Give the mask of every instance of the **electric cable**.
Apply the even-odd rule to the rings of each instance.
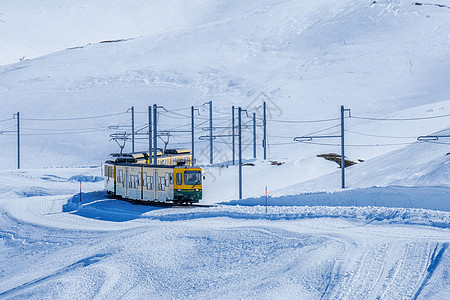
[[[271,119],[267,119],[268,122],[288,123],[294,124],[309,123],[316,123],[333,121],[340,120],[340,118],[332,118],[330,119],[309,120],[283,120]]]
[[[2,122],[5,122],[11,120],[15,120],[13,118],[9,118],[9,119],[0,120],[0,124]]]
[[[409,143],[402,143],[382,144],[345,144],[345,147],[380,147],[399,146],[410,145],[415,143],[416,142],[413,142]],[[303,141],[296,141],[298,142],[306,144],[318,145],[333,146],[342,146],[339,144],[323,143],[319,142]]]
[[[347,132],[360,135],[374,137],[387,138],[404,139],[415,139],[418,137],[416,136],[412,137],[400,136],[391,136],[379,135],[364,133],[348,130],[344,130]]]
[[[349,118],[351,118],[367,120],[371,120],[390,121],[412,121],[421,120],[432,119],[441,118],[450,117],[450,114],[447,114],[443,115],[433,116],[425,117],[421,117],[401,118],[380,118],[366,117],[354,116],[354,115]]]
[[[101,129],[103,130],[93,130],[79,131],[65,132],[47,133],[21,133],[21,137],[22,135],[27,136],[35,136],[54,135],[60,135],[79,134],[96,132],[103,132],[107,130],[105,129]]]
[[[84,131],[85,130],[107,130],[107,128],[101,127],[82,128],[61,129],[51,128],[35,128],[21,127],[19,128],[24,130],[39,131],[51,131],[62,132],[66,132],[76,130]]]
[[[4,131],[18,127],[16,126],[18,125],[13,125],[11,126],[10,126],[6,128],[0,129],[0,131]]]
[[[326,131],[334,128],[342,126],[340,125],[342,124],[338,124],[327,128],[322,129],[312,132],[307,135],[304,136],[311,136],[311,135]],[[336,132],[331,132],[334,133]]]
[[[22,120],[37,121],[68,121],[77,120],[94,119],[101,118],[126,114],[126,112],[120,112],[122,113],[117,113],[111,114],[101,115],[85,117],[67,118],[58,118],[50,119],[36,118],[21,118]]]

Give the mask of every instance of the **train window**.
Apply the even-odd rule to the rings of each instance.
[[[170,184],[173,184],[173,173],[169,173],[169,178]]]
[[[176,176],[176,184],[178,185],[182,185],[182,175],[181,173],[177,173]]]
[[[149,176],[147,178],[147,190],[151,190],[153,189],[152,185],[153,181],[153,178]]]
[[[185,176],[184,181],[186,185],[197,185],[201,184],[201,172],[199,171],[185,171]]]
[[[168,187],[170,183],[170,176],[168,172],[166,172],[165,175],[165,186]]]
[[[143,175],[143,186],[147,186],[147,173],[144,172]]]
[[[164,177],[160,177],[160,191],[164,191],[165,189],[165,179]]]
[[[138,172],[137,183],[138,188],[140,185],[141,187],[141,172]]]

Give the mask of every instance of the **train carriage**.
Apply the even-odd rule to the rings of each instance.
[[[139,161],[131,155],[114,156],[105,163],[105,188],[108,194],[112,197],[141,201],[166,203],[187,204],[198,203],[202,197],[202,170],[200,167],[190,166],[180,162],[179,157],[168,156],[160,158],[172,163],[167,165],[154,165]]]

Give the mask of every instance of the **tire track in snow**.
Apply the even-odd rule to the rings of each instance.
[[[70,272],[78,269],[87,267],[100,261],[105,257],[110,254],[97,254],[80,260],[51,274],[25,283],[9,290],[0,293],[0,297],[8,296],[12,296],[14,293],[23,291],[34,286],[34,285],[42,283],[48,280],[54,279],[56,277],[63,276]]]
[[[322,299],[391,299],[416,298],[427,284],[439,264],[444,253],[449,243],[439,244],[432,251],[430,243],[412,242],[407,244],[392,244],[380,243],[363,245],[361,251],[358,246],[353,250],[347,250],[345,255],[351,259],[346,263],[347,267],[343,268],[339,263],[334,266],[329,284],[322,295]]]
[[[430,243],[425,243],[412,242],[401,246],[403,250],[398,258],[389,266],[387,266],[389,270],[380,287],[375,292],[378,294],[376,299],[393,299],[412,298],[418,286],[422,280],[423,274],[429,259],[429,255]]]
[[[427,275],[415,295],[413,299],[417,299],[417,298],[421,293],[424,287],[426,286],[433,275],[434,272],[439,265],[441,261],[442,257],[444,253],[448,247],[449,243],[445,243],[443,244],[437,244],[435,247],[431,256],[427,270]],[[440,248],[439,250],[437,249]]]
[[[345,273],[341,273],[342,279],[341,284],[336,287],[330,298],[335,299],[348,299],[353,297],[361,299],[365,298],[369,295],[381,274],[383,267],[381,270],[376,266],[384,265],[386,261],[387,252],[390,247],[386,244],[378,244],[374,245],[364,245],[362,251],[358,256],[357,254],[358,248],[346,254],[351,257],[355,254],[356,259],[353,263],[349,263],[350,266]]]

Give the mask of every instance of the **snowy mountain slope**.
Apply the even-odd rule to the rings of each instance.
[[[433,142],[416,142],[418,135],[449,134],[450,101],[448,96],[450,9],[429,4],[417,5],[411,0],[228,1],[63,1],[49,0],[37,3],[29,1],[5,1],[0,9],[0,36],[15,42],[0,44],[4,61],[14,61],[21,56],[46,55],[0,67],[0,131],[15,130],[11,114],[21,112],[22,170],[9,170],[16,166],[14,133],[0,135],[0,298],[134,299],[138,298],[251,299],[450,299],[449,265],[449,141],[443,138]],[[197,136],[206,135],[207,106],[201,106],[205,101],[214,100],[214,126],[230,126],[231,105],[246,107],[251,114],[264,98],[268,103],[269,160],[262,161],[260,146],[257,160],[251,160],[251,132],[245,131],[244,201],[236,201],[238,168],[231,165],[229,139],[215,140],[215,166],[204,166],[204,203],[213,207],[161,207],[138,205],[105,197],[100,165],[108,153],[119,149],[109,139],[110,125],[130,126],[129,107],[135,106],[138,129],[147,123],[146,106],[156,103],[170,111],[159,111],[159,129],[189,128],[189,106],[198,105]],[[340,151],[339,139],[292,142],[293,136],[339,134],[340,104],[352,110],[345,120],[346,158],[366,160],[346,169],[348,189],[341,191],[339,166],[316,155]],[[207,142],[198,141],[196,152],[199,163],[209,162]],[[189,146],[190,136],[173,133],[172,146]],[[269,186],[269,204],[264,208],[264,186]],[[137,149],[146,149],[148,141],[139,139]],[[291,120],[326,120],[318,122],[295,123]],[[17,26],[27,21],[34,27]],[[125,39],[102,44],[97,41]]]
[[[252,101],[263,91],[271,98],[269,105],[273,119],[304,120],[334,118],[339,117],[339,105],[343,104],[358,115],[387,116],[399,110],[448,100],[447,85],[443,83],[448,76],[448,10],[431,6],[418,6],[410,1],[340,1],[326,0],[313,3],[301,1],[229,2],[221,5],[206,1],[197,4],[201,12],[190,15],[189,24],[175,30],[169,29],[159,34],[116,43],[93,44],[1,67],[0,97],[7,107],[0,114],[1,121],[20,110],[23,120],[23,167],[99,163],[106,153],[117,150],[117,146],[109,141],[107,125],[129,122],[130,114],[107,118],[68,122],[49,122],[25,120],[33,118],[63,118],[124,112],[133,104],[140,113],[136,118],[141,125],[146,122],[145,112],[148,105],[155,103],[162,104],[169,109],[199,105],[208,100],[214,100],[216,124],[223,121],[232,104],[250,108],[260,105],[261,100]],[[295,159],[310,157],[325,151],[329,151],[329,147],[310,147],[296,155],[297,146],[281,145],[297,135],[316,131],[335,124],[301,124],[295,127],[273,122],[269,127],[270,154],[278,158],[291,157]],[[5,154],[0,160],[6,168],[14,168],[15,145],[14,137],[3,135]],[[365,159],[382,154],[397,147],[379,147],[349,152],[350,156]],[[421,135],[446,128],[446,122],[441,118],[441,123],[431,127],[425,122],[419,133],[413,130],[405,133],[409,136]],[[161,119],[161,126],[186,124],[187,119],[167,114],[173,118]],[[230,159],[230,151],[216,143],[219,152],[226,151],[224,160]],[[172,142],[186,144],[187,138],[173,137]],[[391,131],[391,126],[382,126],[377,133]],[[14,126],[14,121],[2,123],[2,129]],[[198,143],[199,153],[206,147],[206,143]],[[199,162],[207,162],[208,158],[204,155],[199,157]],[[443,111],[434,111],[435,115],[448,113],[448,108]],[[201,112],[203,118],[207,117],[206,106]],[[186,10],[197,10],[195,5]],[[250,157],[250,149],[244,155]],[[64,128],[66,132],[56,132]]]
[[[87,44],[108,40],[126,39],[163,33],[177,30],[206,22],[211,16],[210,12],[220,7],[224,16],[232,8],[212,2],[171,0],[167,1],[143,1],[139,0],[125,1],[88,1],[84,0],[70,1],[49,0],[37,2],[33,1],[14,1],[4,0],[2,4],[0,15],[0,34],[2,38],[0,65],[13,63],[25,58],[30,59],[65,49]]]
[[[351,188],[364,188],[374,186],[423,186],[438,186],[449,187],[450,183],[450,158],[448,154],[448,145],[443,145],[431,141],[429,142],[418,142],[360,164],[346,168],[346,174],[347,186]],[[336,191],[340,186],[340,171],[316,179],[287,188],[281,190],[280,193],[296,193],[299,191]],[[449,130],[440,133],[448,135]],[[406,164],[405,159],[412,162]]]

